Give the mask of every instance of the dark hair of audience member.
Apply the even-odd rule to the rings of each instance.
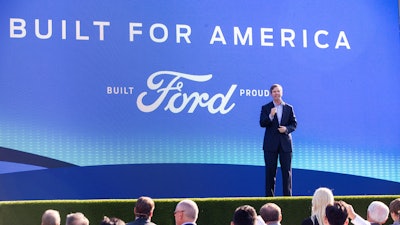
[[[389,205],[389,209],[390,213],[395,213],[396,215],[400,215],[400,198],[396,199],[394,199]]]
[[[152,210],[153,211],[155,207],[154,201],[149,197],[143,196],[137,200],[135,207],[135,213],[136,217],[149,218],[151,214]]]
[[[336,202],[335,200],[334,205],[329,205],[326,207],[326,211],[325,211],[327,219],[330,225],[341,225],[345,224],[345,223],[348,218],[348,214],[347,210],[344,205],[337,201]]]
[[[234,213],[233,219],[232,221],[234,225],[254,225],[257,217],[257,214],[255,210],[252,206],[246,205],[244,205],[237,208]]]

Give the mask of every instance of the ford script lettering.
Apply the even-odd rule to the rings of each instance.
[[[227,92],[226,94],[218,93],[213,96],[211,96],[207,93],[194,92],[190,94],[184,92],[184,81],[205,82],[212,78],[212,74],[202,75],[194,75],[171,71],[159,71],[150,75],[147,81],[147,87],[156,94],[156,99],[149,104],[144,103],[145,97],[150,94],[147,92],[141,92],[137,99],[137,107],[143,112],[151,112],[157,109],[161,104],[166,103],[164,110],[174,113],[179,113],[186,109],[188,113],[193,113],[197,107],[207,108],[209,112],[213,114],[218,113],[225,114],[231,111],[234,107],[235,103],[229,104],[229,100],[236,89],[237,85],[233,84]],[[172,77],[168,84],[164,79],[166,77]],[[159,82],[154,81],[159,79]],[[149,97],[145,99],[148,100]]]

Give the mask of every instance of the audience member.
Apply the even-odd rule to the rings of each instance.
[[[334,203],[334,198],[333,194],[331,190],[325,187],[321,187],[321,188],[316,189],[313,195],[312,202],[311,215],[310,217],[303,220],[302,225],[323,225],[325,216],[326,208],[329,205],[333,205]]]
[[[196,225],[197,217],[198,219],[199,210],[197,205],[194,201],[187,199],[181,201],[177,204],[174,212],[175,222],[176,225]]]
[[[260,216],[266,225],[280,225],[280,223],[282,219],[281,208],[277,205],[274,203],[266,203],[268,204],[264,204],[260,209],[260,213],[259,211]]]
[[[357,214],[355,212],[352,206],[349,204],[343,202],[346,208],[352,223],[355,225],[381,225],[385,223],[387,221],[389,213],[389,208],[383,202],[377,201],[373,201],[369,206],[367,210],[367,220],[365,220]]]
[[[83,213],[79,212],[75,212],[77,213],[72,213],[67,215],[66,220],[66,225],[89,225],[89,220],[85,217]]]
[[[398,198],[394,200],[389,204],[389,210],[391,217],[393,221],[393,224],[391,225],[400,225],[400,198]]]
[[[257,218],[257,214],[255,210],[252,206],[246,205],[244,205],[239,207],[235,210],[231,224],[232,225],[255,225],[256,223]]]
[[[347,210],[345,206],[342,202],[336,202],[332,205],[328,205],[326,208],[325,212],[326,216],[324,220],[324,224],[327,225],[346,225],[349,223],[348,219],[348,215]]]
[[[57,210],[49,209],[45,211],[42,216],[42,220],[41,225],[60,225],[60,222],[61,220],[59,212]]]
[[[135,220],[131,222],[127,223],[127,225],[155,225],[155,223],[151,222],[151,217],[152,219],[154,208],[155,210],[155,205],[154,201],[150,197],[142,196],[137,201],[134,208]]]
[[[381,225],[385,224],[388,218],[389,214],[393,220],[393,225],[400,225],[400,198],[394,200],[390,203],[389,207],[382,202],[378,201],[374,201],[368,206],[367,213],[367,221],[354,212],[353,206],[343,201],[335,202],[332,190],[322,187],[315,190],[312,200],[311,216],[302,221],[302,225],[348,225],[349,217],[354,225]],[[234,213],[231,225],[280,225],[282,220],[282,215],[281,208],[274,203],[266,203],[260,209],[258,217],[255,210],[251,205],[244,205],[237,208]],[[175,222],[176,225],[196,225],[199,211],[197,204],[193,200],[186,199],[181,201],[177,204],[174,212]],[[157,225],[151,221],[155,207],[154,201],[149,197],[142,196],[137,201],[134,208],[135,220],[126,225]],[[41,225],[60,225],[60,215],[57,210],[49,209],[43,213]],[[66,215],[66,225],[89,225],[89,221],[82,212],[77,212]],[[110,218],[105,216],[99,225],[125,225],[124,220],[114,217]]]
[[[260,215],[259,214],[256,218],[256,223],[254,224],[259,225],[266,225],[266,224]]]
[[[104,216],[103,220],[101,221],[100,225],[125,225],[125,222],[122,220],[118,218],[114,217],[108,218],[110,217]]]

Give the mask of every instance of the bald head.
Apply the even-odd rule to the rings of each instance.
[[[42,216],[42,220],[41,225],[60,225],[60,215],[58,211],[57,210],[49,209],[44,212]]]

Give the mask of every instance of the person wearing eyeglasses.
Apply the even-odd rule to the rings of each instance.
[[[150,197],[142,196],[137,201],[134,208],[135,220],[131,222],[127,223],[127,225],[156,225],[155,223],[151,222],[151,217],[152,219],[154,208],[155,210],[155,205],[154,201]]]
[[[184,199],[177,204],[174,212],[175,222],[176,225],[196,225],[196,223],[198,216],[199,210],[197,204],[193,201],[189,199]]]
[[[364,219],[356,213],[355,214],[354,208],[350,204],[343,202],[348,212],[349,217],[351,220],[352,224],[357,225],[380,225],[385,224],[388,218],[389,214],[389,207],[381,201],[374,201],[368,206],[367,213],[367,220]]]

